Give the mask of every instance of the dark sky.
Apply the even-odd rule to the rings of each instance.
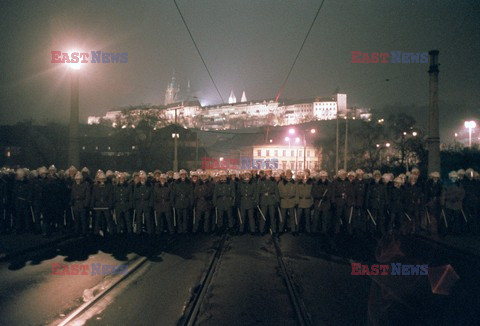
[[[33,118],[38,123],[49,121],[67,121],[69,114],[69,81],[66,66],[50,63],[52,50],[68,51],[74,48],[89,51],[128,52],[128,64],[87,64],[81,71],[80,107],[82,120],[89,115],[100,115],[117,106],[163,103],[165,89],[174,69],[182,86],[189,78],[196,94],[203,104],[220,103],[219,98],[172,1],[2,1],[0,7],[0,125]],[[428,100],[428,64],[367,64],[351,63],[351,51],[374,52],[426,52],[432,49],[440,50],[440,96],[442,136],[461,125],[463,118],[480,118],[480,90],[478,58],[480,54],[480,1],[407,1],[389,0],[367,1],[326,1],[281,97],[296,98],[330,95],[337,87],[348,95],[348,104],[368,107],[385,112],[402,111],[413,114],[421,122],[425,119]],[[292,63],[321,1],[283,0],[178,0],[179,5],[225,101],[233,88],[238,98],[245,89],[248,99],[271,98],[275,96]]]

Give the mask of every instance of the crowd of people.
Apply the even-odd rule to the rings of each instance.
[[[138,234],[145,233],[149,235],[224,232],[235,234],[251,233],[263,235],[270,232],[275,235],[286,232],[315,234],[382,235],[390,232],[439,234],[473,232],[478,232],[480,184],[479,174],[471,169],[450,172],[443,183],[438,172],[433,172],[426,179],[417,168],[395,177],[389,173],[341,170],[332,177],[325,171],[300,170],[294,175],[291,170],[204,171],[198,170],[187,172],[186,170],[162,172],[158,170],[148,173],[141,171],[130,174],[126,172],[98,171],[92,175],[86,167],[79,171],[73,166],[64,171],[58,171],[54,165],[33,170],[22,168],[13,169],[3,168],[0,172],[0,192],[1,204],[0,233],[12,233],[34,232],[49,236],[55,231],[72,232],[85,236],[90,235],[101,236]]]

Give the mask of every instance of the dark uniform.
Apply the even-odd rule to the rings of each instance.
[[[228,228],[232,231],[234,226],[234,222],[232,214],[232,209],[235,203],[235,184],[230,178],[225,181],[220,180],[215,184],[213,198],[213,203],[216,209],[216,221],[218,229],[221,230],[224,224],[224,213],[226,213],[227,217]]]
[[[258,194],[257,183],[252,179],[248,180],[250,181],[243,180],[238,183],[237,190],[236,201],[237,199],[237,215],[241,218],[239,231],[243,233],[247,224],[248,224],[249,228],[251,234],[255,233],[255,224],[254,211],[258,204]]]
[[[463,206],[463,202],[465,197],[465,191],[461,183],[457,181],[449,184],[445,187],[442,196],[441,204],[445,207],[445,214],[448,221],[448,232],[455,234],[459,234],[465,230],[465,223],[464,218],[462,215]]]
[[[387,190],[386,186],[380,179],[378,180],[374,179],[368,186],[367,193],[366,204],[368,217],[369,219],[373,218],[377,225],[376,229],[383,235],[387,232],[388,225],[386,217],[386,208],[388,201]],[[369,227],[369,230],[375,231],[375,228]],[[371,225],[374,223],[370,220],[371,224],[367,222],[367,225]]]
[[[332,191],[332,198],[335,205],[335,213],[334,230],[337,235],[340,231],[340,227],[343,223],[343,225],[347,225],[349,215],[348,208],[353,206],[353,192],[352,194],[353,187],[347,179],[343,180],[338,178],[333,182]],[[349,199],[349,204],[347,204],[347,199]]]
[[[75,226],[75,232],[86,236],[88,229],[89,225],[88,216],[88,211],[91,199],[91,192],[90,185],[83,181],[79,184],[75,183],[72,185],[71,192],[70,205],[72,209]]]
[[[323,182],[321,179],[312,184],[312,195],[314,199],[314,211],[312,227],[311,231],[315,233],[319,231],[319,226],[321,223],[321,230],[322,234],[326,234],[329,229],[331,225],[331,216],[330,212],[331,208],[331,183],[326,178]]]
[[[171,183],[165,182],[162,186],[161,182],[156,182],[154,185],[154,212],[157,226],[156,230],[158,234],[163,234],[164,230],[164,224],[166,224],[169,234],[174,234],[174,228],[172,214],[172,188]]]
[[[54,175],[49,174],[46,179],[43,189],[43,194],[42,198],[44,202],[44,221],[43,226],[45,234],[49,234],[51,230],[52,224],[56,224],[56,227],[62,227],[66,222],[64,219],[64,208],[63,204],[64,200],[62,190],[61,180]]]
[[[98,235],[101,229],[105,232],[107,227],[110,234],[115,233],[115,227],[112,216],[110,212],[113,207],[113,190],[111,184],[102,183],[95,183],[92,188],[91,201],[91,205],[90,205],[94,212],[94,234]]]
[[[389,231],[395,230],[393,229],[406,231],[402,226],[402,222],[405,218],[405,212],[404,210],[406,201],[405,198],[405,193],[403,187],[397,187],[393,186],[391,189],[388,196],[389,202],[388,206],[390,213]]]
[[[133,195],[132,186],[125,181],[122,183],[117,183],[113,188],[114,212],[116,220],[117,226],[117,231],[126,233],[131,234],[133,225],[131,211],[133,207]]]
[[[265,219],[261,216],[260,211],[259,214],[260,214],[258,218],[259,224],[259,231],[263,234],[265,233],[265,229],[266,219],[268,218],[270,223],[270,227],[273,233],[277,232],[275,215],[277,215],[275,211],[278,207],[280,199],[278,185],[276,181],[272,178],[263,177],[258,180],[257,193],[258,191],[258,200],[259,206],[263,215]],[[279,216],[280,221],[278,222],[283,222],[283,218]]]
[[[367,181],[363,179],[358,179],[358,178],[354,180],[353,190],[354,200],[353,198],[354,206],[352,220],[352,224],[353,228],[356,232],[365,233],[367,229],[368,218],[366,210],[367,185]]]
[[[190,180],[186,179],[183,181],[179,179],[173,182],[172,195],[173,206],[175,210],[175,214],[176,222],[178,225],[178,233],[187,233],[188,227],[189,218],[189,214],[193,205],[193,186]]]
[[[442,195],[443,186],[441,181],[439,180],[436,181],[430,178],[425,184],[425,202],[426,208],[425,212],[426,216],[426,225],[430,227],[430,231],[434,234],[437,234],[439,227],[442,228],[438,224],[441,218],[441,207],[440,202]]]
[[[30,230],[33,223],[30,209],[31,201],[31,188],[29,182],[25,177],[21,179],[16,179],[14,183],[13,194],[13,200],[15,211],[15,216],[13,228],[17,233],[24,230]]]
[[[133,186],[133,201],[135,225],[136,229],[133,231],[137,234],[140,234],[142,232],[143,218],[145,221],[147,233],[150,235],[154,234],[154,222],[151,215],[151,212],[153,204],[153,192],[152,188],[150,184],[146,182],[144,183],[140,182]]]
[[[409,232],[417,233],[420,231],[421,223],[421,217],[425,211],[424,206],[423,189],[420,184],[408,182],[405,187],[405,208],[404,227],[407,229],[404,231]]]
[[[203,220],[203,229],[206,234],[212,231],[211,226],[213,225],[212,220],[212,214],[211,214],[214,189],[215,186],[213,182],[208,180],[199,180],[196,185],[194,191],[195,207],[195,219],[193,225],[193,232],[196,233]]]
[[[39,176],[41,177],[31,179],[32,201],[32,206],[33,212],[35,219],[35,230],[41,232],[41,221],[44,215],[44,202],[43,198],[44,194],[44,186],[47,178]]]

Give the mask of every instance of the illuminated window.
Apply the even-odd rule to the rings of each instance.
[[[266,150],[266,157],[269,157],[270,155],[270,151],[268,150]]]
[[[283,157],[287,156],[286,151],[287,150],[283,150]]]
[[[257,150],[257,156],[261,156],[261,150]]]
[[[274,153],[275,157],[278,157],[278,150],[275,150]]]
[[[310,157],[310,150],[307,150],[307,157]]]
[[[294,151],[295,150],[291,150],[291,155],[290,156],[294,157],[295,156]]]

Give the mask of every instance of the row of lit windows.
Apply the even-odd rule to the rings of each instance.
[[[280,150],[282,151],[276,150],[263,150],[263,152],[266,155],[262,155],[262,150],[257,150],[257,156],[260,157],[268,157],[272,156],[269,154],[273,153],[272,157],[274,158],[278,158],[279,157],[279,153],[282,154],[281,157],[287,157],[287,156],[291,157],[295,157],[296,155],[296,151],[294,150]],[[299,157],[303,157],[303,152],[302,150],[298,150],[298,155]],[[311,157],[311,151],[307,149],[306,154],[307,157]]]

